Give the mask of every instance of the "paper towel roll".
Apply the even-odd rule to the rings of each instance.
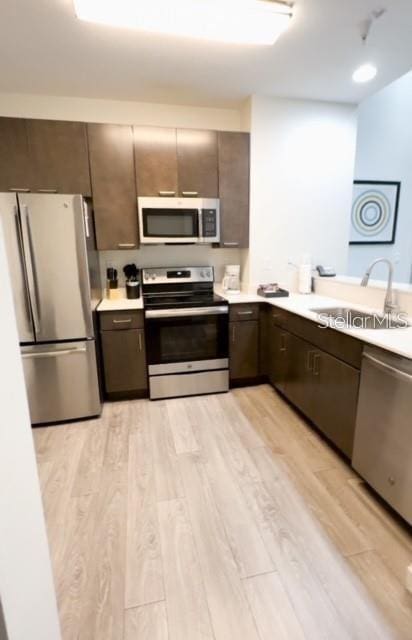
[[[300,264],[298,271],[298,289],[299,293],[304,294],[310,294],[312,286],[312,269],[311,264]]]

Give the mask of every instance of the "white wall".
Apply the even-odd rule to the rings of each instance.
[[[297,262],[303,253],[311,253],[314,262],[331,264],[340,272],[346,272],[349,230],[349,215],[351,202],[356,138],[356,110],[352,106],[318,102],[281,99],[253,96],[251,106],[251,224],[250,251],[244,263],[250,283],[277,281],[291,287],[294,271],[287,267],[288,261]]]
[[[216,108],[123,101],[65,97],[0,93],[0,116],[52,119],[93,122],[105,122],[123,124],[132,124],[225,130],[243,130],[241,109]]]
[[[39,483],[25,389],[12,299],[1,226],[0,227],[0,298],[1,303],[0,324],[0,496],[0,591],[5,621],[9,640],[45,639],[60,640],[60,632]]]
[[[349,275],[362,275],[372,260],[378,257],[386,257],[395,261],[395,280],[410,283],[412,260],[412,78],[412,71],[365,101],[359,106],[359,118],[355,173],[355,179],[364,180],[402,181],[396,238],[395,245],[371,245],[351,246],[349,250]],[[387,278],[387,271],[383,265],[376,268],[372,276],[379,278]]]

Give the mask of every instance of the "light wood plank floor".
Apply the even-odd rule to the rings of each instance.
[[[268,386],[233,390],[229,394],[155,402],[145,400],[106,404],[101,420],[33,430],[64,640],[361,640],[412,639],[412,598],[403,587],[406,568],[412,561],[412,532],[391,514],[337,454]]]

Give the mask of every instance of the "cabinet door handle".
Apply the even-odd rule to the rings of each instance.
[[[198,196],[198,192],[196,191],[182,191],[182,196],[185,197],[196,197]]]
[[[48,194],[56,194],[58,190],[54,188],[50,189],[37,189],[38,194],[39,193]]]
[[[239,246],[239,242],[223,242],[223,246],[228,247],[235,247]]]
[[[140,331],[138,335],[139,345],[139,350],[141,353],[143,349],[142,344],[142,336]]]
[[[232,341],[233,345],[235,343],[236,333],[236,328],[234,324],[232,327]]]
[[[30,189],[28,188],[21,188],[13,187],[8,189],[9,192],[13,192],[29,193],[30,191]]]
[[[313,375],[318,376],[319,376],[320,372],[320,362],[321,358],[320,354],[316,353],[315,353],[313,357],[313,367],[312,372],[313,370]]]
[[[285,352],[287,351],[286,342],[286,334],[281,334],[280,341],[280,350],[281,352]]]
[[[307,354],[307,358],[306,365],[307,371],[312,372],[313,370],[315,351],[309,351]]]
[[[117,245],[119,249],[131,249],[137,246],[136,245],[135,243],[118,243],[118,245]]]
[[[171,197],[175,196],[176,191],[158,191],[158,195],[161,197]]]
[[[119,319],[113,319],[113,324],[130,324],[132,321],[132,319],[130,318],[126,319],[117,320]]]

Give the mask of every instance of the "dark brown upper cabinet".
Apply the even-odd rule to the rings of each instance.
[[[26,122],[25,119],[1,117],[0,120],[0,191],[25,191],[30,190],[31,184],[30,164]]]
[[[86,125],[80,122],[70,122],[32,119],[26,121],[30,158],[32,166],[32,178],[31,191],[47,193],[77,193],[87,196],[91,196],[91,190],[88,155]]]
[[[213,198],[217,198],[219,194],[218,180],[217,135],[216,131],[181,129],[177,129],[177,151],[179,196]]]
[[[90,166],[95,217],[97,244],[98,250],[134,249],[139,246],[138,235],[137,200],[135,180],[135,175],[133,141],[133,131],[131,126],[125,125],[99,124],[89,124],[87,128],[88,133]]]
[[[178,175],[176,130],[171,128],[152,127],[134,126],[136,183],[139,196],[166,196],[173,197],[178,195]]]
[[[250,170],[250,134],[241,132],[218,132],[218,158],[221,225],[221,238],[220,245],[229,248],[245,248],[249,246],[249,192]]]

